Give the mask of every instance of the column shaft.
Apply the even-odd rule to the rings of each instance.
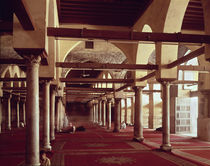
[[[119,98],[115,98],[115,102],[114,115],[114,131],[112,132],[120,132],[120,105],[121,99]]]
[[[11,130],[11,97],[10,95],[7,99],[7,129],[10,130]]]
[[[99,112],[98,107],[98,103],[96,103],[95,106],[95,122],[98,123],[98,110]]]
[[[128,114],[127,111],[127,98],[123,99],[125,100],[125,123],[127,124],[128,123],[127,114]]]
[[[112,100],[108,99],[108,124],[107,128],[110,129],[111,129],[111,101]]]
[[[99,100],[98,105],[98,121],[99,125],[102,125],[102,102],[103,101]]]
[[[16,104],[16,115],[17,125],[16,125],[18,129],[20,126],[20,101],[19,103],[20,99],[18,97]]]
[[[55,91],[52,87],[50,94],[50,140],[54,140],[55,138]]]
[[[56,100],[56,131],[59,132],[60,130],[60,126],[59,121],[60,117],[59,119],[60,113],[60,105],[59,107],[60,104],[59,99],[60,101],[60,97],[57,97]]]
[[[135,110],[134,127],[134,140],[137,141],[143,141],[144,137],[143,136],[143,115],[142,98],[142,89],[144,88],[140,87],[134,87],[135,93]]]
[[[169,83],[167,82],[163,82],[161,83],[162,85],[162,110],[163,108],[162,113],[162,125],[163,129],[162,140],[162,144],[160,148],[165,151],[169,151],[171,150],[170,139],[170,102],[169,104],[170,100],[170,97],[169,92],[170,94],[169,87]]]
[[[106,125],[106,100],[102,100],[102,116],[103,114],[102,119],[102,126],[105,127]]]
[[[3,100],[1,96],[0,99],[0,133],[2,133],[2,129],[3,115]]]
[[[39,63],[41,59],[39,56],[35,57],[31,56],[27,66],[27,80],[26,78],[27,86],[26,105],[26,132],[26,165],[29,166],[38,166],[40,165],[39,160],[39,114]]]
[[[132,96],[131,98],[131,123],[134,124],[134,109],[135,111],[134,106],[134,100]]]
[[[26,108],[25,101],[24,99],[22,107],[23,111],[23,121],[25,127],[26,124]]]
[[[43,111],[43,148],[47,150],[51,150],[50,141],[50,109],[49,111],[50,105],[50,96],[49,98],[50,92],[50,83],[47,81],[44,82],[43,93],[43,98],[44,102]]]

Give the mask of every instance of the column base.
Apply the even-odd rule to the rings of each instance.
[[[164,144],[160,146],[160,148],[163,152],[164,151],[170,152],[172,150],[172,146],[169,144]]]
[[[55,140],[55,137],[51,137],[50,139],[51,141]]]
[[[7,127],[7,130],[11,130],[11,127]]]
[[[144,138],[136,137],[135,138],[134,136],[133,141],[139,142],[143,142]]]
[[[120,132],[120,130],[118,129],[114,129],[113,132]]]
[[[40,163],[36,163],[38,164],[25,164],[25,166],[40,166]]]
[[[51,151],[52,149],[51,145],[45,145],[45,147],[44,145],[42,149],[47,151]]]

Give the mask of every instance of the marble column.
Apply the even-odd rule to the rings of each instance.
[[[101,125],[102,125],[102,102],[103,101],[99,100],[98,105],[98,124]]]
[[[115,98],[115,102],[114,113],[114,128],[113,132],[120,132],[120,106],[121,98]]]
[[[59,131],[61,132],[63,128],[63,123],[64,125],[63,121],[64,123],[63,119],[64,117],[64,113],[63,106],[62,99],[59,101],[60,105],[59,103],[60,107],[59,105],[60,110],[59,123],[59,128],[60,130]]]
[[[120,118],[119,116],[120,122],[120,128],[121,130],[122,117],[122,99],[120,99],[119,108],[119,114]]]
[[[44,102],[43,109],[43,143],[42,141],[43,145],[43,149],[47,150],[51,150],[50,139],[50,82],[48,81],[44,81],[43,88],[43,104]]]
[[[55,86],[53,86],[51,87],[50,96],[50,140],[55,140],[55,95],[56,91],[54,90],[56,90]]]
[[[8,94],[4,95],[4,97],[5,101],[6,99],[7,108],[6,106],[7,112],[7,120],[6,123],[7,121],[6,128],[7,130],[11,130],[11,96],[12,98],[11,94]]]
[[[107,101],[108,105],[107,103],[108,107],[108,122],[107,129],[109,129],[110,131],[111,127],[111,98],[108,98]]]
[[[22,115],[23,117],[23,122],[25,127],[26,125],[26,103],[25,105],[26,99],[24,97],[22,100],[22,107],[23,111],[22,109],[23,113]]]
[[[125,103],[125,123],[128,124],[128,123],[127,114],[128,116],[127,109],[127,98],[124,99]]]
[[[29,56],[27,64],[27,76],[26,81],[27,85],[26,106],[26,154],[25,165],[28,166],[39,166],[40,164],[39,159],[40,161],[39,152],[40,152],[39,145],[39,65],[41,60],[41,56]]]
[[[59,107],[61,98],[59,95],[57,98],[56,96],[56,132],[59,132],[60,130],[60,126],[59,121],[60,117],[59,119],[60,115],[60,105]]]
[[[105,127],[106,125],[106,99],[103,99],[102,102],[102,126]]]
[[[0,97],[0,133],[2,133],[2,129],[3,115],[3,97]]]
[[[96,121],[95,116],[95,105],[94,100],[92,104],[93,116],[93,123],[97,122]]]
[[[96,99],[95,103],[96,101],[95,106],[95,122],[98,123],[98,110],[99,112],[98,107],[98,101]]]
[[[134,109],[135,111],[134,104],[134,97],[131,97],[131,123],[134,124]]]
[[[20,98],[18,95],[16,98],[16,123],[17,121],[16,127],[19,128],[20,126]]]
[[[144,140],[143,133],[143,115],[142,98],[142,91],[143,87],[134,87],[135,95],[135,109],[134,126],[134,138],[132,138],[136,141],[142,142]]]
[[[167,82],[163,81],[162,83],[161,81],[162,87],[162,125],[163,129],[162,136],[162,145],[160,147],[162,150],[167,151],[171,151],[170,136],[170,95],[169,82]]]

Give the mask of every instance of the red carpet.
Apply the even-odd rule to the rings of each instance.
[[[139,165],[146,166],[176,166],[178,165],[153,154],[149,152],[140,152],[142,153],[127,154],[129,153],[123,154],[97,154],[91,155],[87,154],[83,155],[65,155],[65,166],[118,166],[116,165],[125,166],[141,166]]]

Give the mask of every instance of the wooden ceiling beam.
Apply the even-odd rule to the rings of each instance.
[[[165,42],[176,42],[197,43],[210,43],[210,35],[201,35],[191,34],[171,33],[161,33],[141,32],[120,31],[103,30],[99,30],[81,29],[64,28],[60,28],[48,27],[47,30],[47,34],[48,36],[74,38],[98,39],[111,40],[121,40],[136,41],[140,41]]]
[[[105,69],[109,70],[112,69],[118,69],[135,70],[156,70],[158,69],[158,65],[144,64],[146,65],[140,64],[113,64],[105,63],[107,64],[99,63],[78,63],[62,62],[56,62],[56,67],[68,68],[91,69],[91,70],[98,69],[104,70]]]
[[[201,47],[200,48],[196,50],[191,52],[185,56],[184,56],[180,58],[175,61],[174,61],[166,66],[168,67],[166,68],[172,68],[177,66],[192,59],[201,55],[204,54],[205,50],[205,46]]]
[[[67,82],[68,84],[71,83],[133,83],[134,80],[132,79],[105,79],[89,78],[60,78],[60,81],[63,82]]]
[[[152,72],[141,78],[136,80],[137,81],[144,81],[155,76],[156,72],[155,70],[154,72]]]
[[[21,82],[22,81],[26,81],[26,77],[13,78],[9,78],[5,77],[6,78],[0,78],[0,83],[1,81],[5,82],[16,81]],[[39,77],[39,81],[45,80],[49,80],[49,81],[53,79],[54,78],[48,77]]]
[[[28,11],[26,7],[26,5],[25,5],[23,0],[16,0],[12,1],[14,2],[14,11],[16,15],[24,30],[32,30],[36,29],[34,28],[34,24],[32,20],[32,18]]]
[[[190,66],[186,65],[180,65],[179,67],[178,65],[178,70],[191,71],[203,71],[206,72],[204,71],[210,72],[210,66],[196,66],[188,65]]]
[[[112,92],[115,90],[112,88],[87,88],[73,87],[65,87],[64,90],[73,91],[81,91],[86,92],[84,91],[88,92],[87,91],[93,92],[91,91],[96,92]]]

